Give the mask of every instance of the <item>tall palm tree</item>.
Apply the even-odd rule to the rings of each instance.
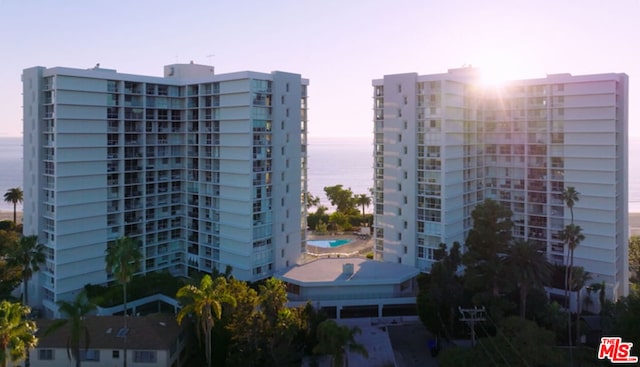
[[[569,289],[572,284],[572,280],[573,256],[575,248],[584,237],[581,233],[580,227],[574,225],[574,213],[573,208],[576,202],[578,202],[580,193],[572,186],[568,186],[562,193],[562,199],[570,210],[571,218],[570,225],[565,228],[564,233],[561,232],[561,238],[568,248],[569,263],[566,269],[565,276],[565,298],[567,305],[570,304],[569,299]],[[573,364],[571,329],[571,312],[569,312],[569,341],[571,364]]]
[[[227,280],[223,277],[219,277],[212,279],[209,275],[205,275],[201,281],[199,287],[192,285],[186,285],[178,290],[177,297],[183,301],[183,307],[179,312],[176,319],[179,324],[183,321],[184,317],[192,313],[196,316],[199,326],[198,330],[204,334],[205,344],[205,351],[208,367],[211,367],[212,362],[211,358],[212,354],[212,330],[216,320],[219,320],[222,316],[222,304],[227,303],[235,307],[236,303],[235,299],[227,292]]]
[[[3,300],[0,304],[0,366],[6,367],[8,361],[15,362],[19,361],[25,358],[31,348],[35,348],[38,339],[35,337],[36,325],[33,321],[25,319],[30,312],[30,307],[17,303],[13,303]]]
[[[35,235],[21,237],[14,253],[11,253],[9,259],[9,264],[12,266],[19,266],[21,269],[23,284],[23,304],[28,305],[28,282],[34,273],[40,270],[40,264],[45,262],[44,246],[38,243],[38,237]]]
[[[356,204],[362,206],[362,210],[363,222],[365,222],[366,221],[365,216],[365,207],[368,207],[371,203],[371,197],[370,197],[365,194],[359,194],[355,199]]]
[[[569,263],[566,268],[565,277],[565,306],[569,309],[570,302],[569,295],[569,291],[572,287],[573,283],[573,268],[574,250],[585,237],[581,232],[582,230],[580,226],[572,223],[567,225],[564,230],[560,232],[560,238],[568,248],[569,256]],[[572,344],[573,346],[572,333],[572,316],[571,312],[568,312],[568,337],[570,360],[570,365],[573,366],[573,351]]]
[[[541,248],[534,245],[528,241],[520,240],[516,240],[507,250],[506,255],[503,259],[506,267],[516,283],[520,293],[520,317],[524,319],[526,314],[526,304],[528,293],[532,288],[540,288],[550,279],[552,272],[552,266],[547,260]]]
[[[68,324],[69,324],[70,330],[67,342],[67,352],[69,360],[74,359],[76,367],[81,367],[81,342],[84,341],[84,346],[85,352],[88,348],[90,343],[90,335],[88,327],[85,324],[85,318],[91,312],[96,309],[96,305],[89,301],[85,289],[77,294],[75,299],[71,302],[65,301],[58,301],[59,311],[67,318],[54,321],[45,331],[45,335],[49,334]]]
[[[560,232],[560,238],[568,248],[569,258],[569,262],[566,268],[565,275],[565,296],[568,300],[568,293],[573,283],[572,278],[573,272],[574,258],[574,254],[575,248],[586,238],[582,233],[582,228],[578,225],[572,224],[568,224],[564,230]]]
[[[571,216],[571,224],[575,223],[574,222],[574,217],[573,208],[576,202],[578,202],[580,193],[572,186],[568,186],[562,193],[561,195],[562,199],[567,206],[570,210]]]
[[[16,215],[16,207],[17,203],[22,203],[23,201],[23,191],[18,187],[14,188],[10,188],[4,195],[4,201],[13,204],[13,221],[16,225],[17,224]]]
[[[117,280],[123,287],[124,323],[125,331],[127,328],[127,316],[128,312],[127,303],[127,286],[134,274],[139,268],[142,256],[136,241],[127,237],[122,237],[116,240],[115,245],[107,247],[105,260],[106,264],[106,271],[113,274]],[[124,367],[127,367],[127,334],[125,333],[123,340],[123,352],[124,356],[123,363]]]
[[[317,354],[327,354],[332,356],[332,366],[337,367],[348,366],[348,362],[347,351],[354,351],[368,359],[368,352],[364,345],[355,342],[355,335],[361,333],[361,329],[357,326],[351,327],[338,325],[334,320],[330,319],[324,321],[319,324],[317,329],[318,343],[313,351]]]

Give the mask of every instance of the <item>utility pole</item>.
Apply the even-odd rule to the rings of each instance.
[[[474,346],[476,337],[475,336],[475,324],[481,321],[485,321],[484,314],[485,316],[485,307],[478,308],[477,305],[472,308],[465,309],[458,307],[461,314],[460,321],[467,323],[471,330],[471,340],[472,346]]]

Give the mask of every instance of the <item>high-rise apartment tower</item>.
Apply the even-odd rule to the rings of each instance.
[[[119,238],[125,235],[138,241],[143,257],[140,273],[165,270],[177,275],[187,275],[192,271],[224,271],[230,265],[236,278],[253,281],[270,276],[274,271],[294,264],[305,247],[306,210],[302,193],[306,192],[306,107],[308,81],[295,74],[283,72],[262,73],[244,72],[215,75],[212,66],[192,64],[166,65],[163,77],[124,74],[97,66],[89,70],[35,67],[23,71],[24,122],[24,234],[36,234],[46,249],[46,262],[32,283],[33,304],[43,304],[46,317],[57,312],[56,301],[68,298],[87,283],[104,283],[112,279],[105,271],[105,249]]]
[[[483,86],[478,71],[472,68],[461,68],[442,74],[420,76],[414,73],[391,75],[373,81],[374,121],[374,198],[375,256],[380,259],[414,265],[427,273],[434,261],[434,252],[440,243],[463,242],[473,224],[470,214],[477,204],[488,198],[498,201],[513,211],[514,237],[543,245],[550,262],[565,264],[567,254],[558,233],[570,222],[570,212],[561,198],[562,191],[572,185],[581,195],[574,207],[575,223],[582,227],[585,238],[575,251],[575,263],[591,273],[594,282],[606,281],[608,297],[615,299],[628,293],[628,227],[627,180],[628,78],[625,74],[605,74],[578,76],[567,74],[549,75],[545,78],[511,81],[499,86]]]

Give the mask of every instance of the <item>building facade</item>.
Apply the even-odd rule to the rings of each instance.
[[[628,77],[624,74],[605,74],[578,76],[558,74],[539,79],[518,80],[491,87],[482,85],[479,72],[472,68],[462,68],[435,75],[402,74],[385,76],[373,81],[374,121],[374,201],[375,255],[379,259],[413,265],[428,273],[434,261],[434,252],[440,243],[464,242],[473,225],[471,213],[476,205],[490,197],[513,211],[514,237],[543,245],[550,262],[565,264],[568,256],[558,233],[571,221],[571,214],[561,198],[563,190],[573,185],[581,196],[574,208],[575,223],[582,227],[585,238],[575,251],[575,263],[591,273],[594,282],[606,281],[608,297],[615,299],[628,293],[628,228],[627,179]]]
[[[105,249],[119,237],[126,236],[138,240],[143,256],[140,273],[166,270],[176,275],[187,275],[192,271],[224,271],[230,265],[236,278],[253,281],[270,276],[274,271],[294,264],[305,247],[306,207],[303,202],[306,189],[306,122],[307,80],[296,74],[281,72],[264,73],[244,72],[216,75],[211,65],[177,64],[164,67],[164,77],[123,74],[97,66],[89,70],[35,67],[23,71],[24,119],[24,234],[36,234],[46,249],[47,261],[33,283],[34,304],[42,303],[49,317],[57,311],[56,301],[67,298],[87,283],[105,283],[113,278],[105,272]]]

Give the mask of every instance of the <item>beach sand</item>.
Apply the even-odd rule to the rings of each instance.
[[[7,220],[13,220],[13,211],[8,211],[0,210],[0,221]],[[17,211],[16,214],[17,223],[19,224],[22,223],[23,218],[23,214],[21,211]]]
[[[640,235],[640,213],[629,213],[629,221],[628,219],[630,235]]]

